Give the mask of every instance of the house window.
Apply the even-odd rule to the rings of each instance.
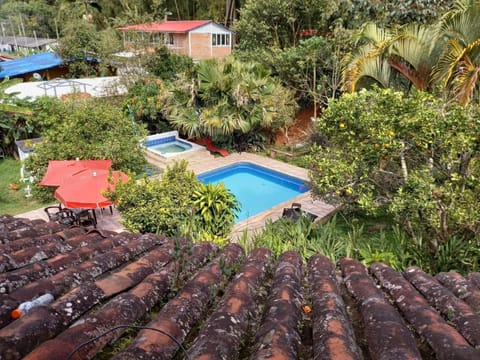
[[[167,45],[174,45],[174,37],[172,33],[166,33],[164,36],[164,44]]]
[[[150,44],[158,44],[161,40],[160,34],[156,33],[152,33],[151,35],[150,33]]]
[[[229,46],[230,44],[230,34],[226,34],[224,33],[222,34],[212,34],[212,46]]]

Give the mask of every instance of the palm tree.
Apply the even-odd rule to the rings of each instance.
[[[432,80],[431,73],[441,51],[442,41],[437,38],[435,29],[429,26],[416,24],[409,24],[391,31],[380,28],[374,24],[370,23],[365,25],[359,36],[359,41],[366,43],[358,49],[356,54],[346,57],[346,65],[343,71],[343,86],[344,90],[352,92],[366,83],[368,79],[384,87],[391,86],[395,75],[400,74],[403,79],[421,91],[425,91],[431,86]]]
[[[206,136],[215,138],[236,135],[252,134],[267,129],[279,128],[292,120],[295,109],[295,104],[292,94],[280,84],[280,81],[271,77],[269,72],[259,65],[251,63],[244,63],[231,59],[220,61],[213,60],[201,61],[198,65],[196,73],[193,79],[182,78],[176,82],[170,92],[169,100],[166,101],[168,110],[166,115],[173,126],[192,137],[199,137]]]
[[[447,38],[447,44],[435,69],[434,78],[443,84],[447,89],[451,90],[461,104],[466,104],[471,101],[479,82],[480,64],[480,1],[465,0],[461,0],[456,2],[454,9],[445,15],[440,23],[439,30],[439,36]]]

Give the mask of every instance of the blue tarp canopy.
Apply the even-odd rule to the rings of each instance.
[[[56,53],[50,52],[43,52],[45,53],[40,53],[30,56],[8,61],[0,62],[0,79],[7,77],[12,78],[21,75],[51,68],[61,65],[63,61]]]

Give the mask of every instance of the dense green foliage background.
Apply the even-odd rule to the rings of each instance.
[[[143,171],[146,161],[140,143],[146,133],[142,127],[134,123],[117,107],[106,101],[94,99],[62,101],[55,98],[43,98],[36,102],[34,108],[37,115],[35,119],[37,129],[42,129],[43,142],[34,145],[34,156],[28,157],[25,163],[28,171],[38,179],[42,179],[48,165],[48,161],[54,159],[58,160],[69,159],[112,159],[112,168],[129,172],[139,173]],[[36,194],[46,200],[51,196],[53,189],[47,187],[35,186]]]
[[[30,170],[39,172],[50,158],[111,157],[116,167],[140,172],[143,159],[135,150],[144,125],[153,132],[175,129],[187,137],[210,137],[230,149],[258,151],[271,144],[279,130],[286,134],[298,105],[312,108],[314,126],[304,159],[295,159],[310,169],[312,184],[317,195],[333,203],[345,205],[345,214],[384,216],[395,224],[394,236],[357,242],[354,235],[343,241],[333,241],[304,225],[274,225],[255,241],[280,250],[289,246],[300,247],[306,257],[311,249],[342,256],[357,256],[366,262],[383,261],[400,267],[415,263],[433,272],[450,269],[474,269],[478,267],[479,194],[478,137],[480,51],[480,2],[465,0],[448,1],[280,0],[245,0],[237,3],[237,20],[231,26],[235,32],[236,44],[233,56],[221,61],[204,61],[194,64],[187,58],[171,54],[160,46],[154,53],[140,55],[137,66],[145,70],[124,81],[130,92],[111,106],[101,101],[66,103],[43,99],[25,105],[0,91],[3,100],[0,127],[7,152],[15,138],[41,134],[46,140]],[[116,26],[167,19],[190,19],[209,18],[224,23],[226,1],[123,1],[37,0],[32,1],[0,1],[0,14],[6,30],[31,36],[60,37],[59,54],[69,60],[70,75],[75,77],[107,74],[115,52],[122,50],[122,40]],[[146,179],[143,185],[133,185],[122,197],[134,199],[124,209],[131,228],[136,230],[187,234],[191,237],[225,240],[231,218],[214,215],[223,223],[212,223],[207,218],[199,219],[196,207],[212,196],[226,211],[237,206],[223,189],[196,187],[197,199],[187,197],[168,176],[160,184]],[[179,206],[157,198],[148,189],[172,194],[186,199]],[[286,245],[282,234],[288,234],[300,242]],[[179,210],[177,222],[161,214]],[[134,205],[144,196],[152,196],[139,210]],[[149,212],[150,202],[158,202],[158,212]],[[207,208],[203,214],[211,214],[216,208]],[[99,139],[105,148],[94,142]]]
[[[128,183],[118,185],[114,193],[110,194],[111,198],[116,200],[118,209],[122,212],[123,223],[127,229],[137,232],[162,234],[168,236],[186,236],[195,241],[213,241],[219,244],[226,244],[235,220],[235,214],[238,209],[238,202],[233,194],[222,184],[213,185],[200,183],[193,172],[187,169],[187,161],[181,161],[167,167],[160,180],[145,177],[139,181],[132,178]]]

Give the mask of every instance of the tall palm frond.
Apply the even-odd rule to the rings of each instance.
[[[457,39],[450,39],[448,43],[448,51],[446,50],[442,55],[434,69],[434,80],[438,82],[442,82],[446,88],[453,78],[455,73],[458,66],[462,61],[466,54],[466,50],[460,43]]]
[[[435,68],[434,75],[435,80],[451,90],[461,103],[465,104],[469,102],[473,94],[478,82],[478,73],[477,69],[480,65],[480,1],[460,1],[456,8],[443,17],[439,27],[439,35],[448,39],[448,42]]]
[[[480,66],[480,62],[477,60],[474,64],[471,60],[469,56],[463,56],[462,58],[463,60],[457,64],[457,69],[454,78],[453,85],[452,89],[457,98],[460,103],[465,105],[470,101],[472,97],[474,92],[478,85]],[[464,53],[469,53],[470,48],[475,47],[480,49],[480,39],[471,44],[465,49],[464,48]]]
[[[434,64],[441,51],[441,41],[437,38],[435,29],[426,25],[413,24],[402,27],[393,31],[382,30],[373,24],[367,24],[360,34],[367,43],[358,49],[356,53],[346,58],[347,64],[344,68],[342,73],[345,91],[354,91],[365,78],[371,78],[382,86],[390,86],[393,73],[390,69],[394,69],[420,90],[425,91],[431,83],[431,75]]]
[[[356,44],[362,44],[353,55],[347,55],[344,60],[345,65],[342,70],[343,90],[351,92],[356,90],[359,83],[366,79],[372,80],[383,87],[389,86],[391,73],[390,68],[386,62],[384,56],[385,53],[390,46],[392,41],[392,35],[390,31],[379,27],[373,23],[366,23],[357,35]]]
[[[376,44],[375,46],[379,51],[380,54],[383,49],[387,48],[390,44],[392,36],[392,33],[387,29],[382,28],[378,26],[374,23],[366,23],[360,30],[356,37],[356,44],[358,45],[364,43]]]
[[[432,27],[416,24],[410,24],[399,29],[395,36],[389,49],[389,64],[411,82],[418,90],[425,91],[429,86],[432,79],[432,72],[436,62],[441,52],[443,41],[436,36],[436,30]]]
[[[193,107],[182,107],[178,106],[174,107],[169,115],[169,120],[172,125],[181,132],[192,138],[194,137],[198,137],[203,135],[203,127],[199,119],[198,115]]]
[[[374,49],[370,51],[371,47],[366,46],[358,50],[357,54],[349,60],[347,57],[348,65],[342,70],[343,84],[343,90],[351,92],[356,91],[356,90],[360,82],[367,80],[372,80],[383,87],[388,87],[390,83],[391,69],[387,61],[378,55]]]

